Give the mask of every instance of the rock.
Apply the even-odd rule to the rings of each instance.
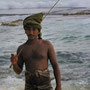
[[[11,23],[22,23],[24,21],[21,19],[17,19],[19,20],[12,21]]]
[[[64,16],[71,15],[90,15],[90,12],[79,12],[75,13],[63,13]]]
[[[17,24],[9,22],[2,22],[1,25],[4,26],[19,26]]]
[[[2,22],[1,25],[4,26],[17,26],[23,23],[23,20],[21,19],[19,19],[14,21],[8,22]]]

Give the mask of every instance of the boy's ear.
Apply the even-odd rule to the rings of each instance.
[[[40,32],[37,33],[40,34]]]
[[[38,28],[38,34],[40,34],[40,30]]]

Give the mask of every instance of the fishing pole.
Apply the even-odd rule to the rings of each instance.
[[[58,0],[50,9],[47,13],[43,18],[43,21],[45,19],[47,15],[49,15],[50,12],[60,0]],[[24,48],[25,46],[19,51],[19,53],[17,54],[17,58],[18,57]],[[11,68],[13,64],[11,64],[9,68]]]
[[[50,9],[47,13],[43,19],[44,20],[45,19],[47,15],[49,15],[50,12],[60,0],[58,0]]]
[[[18,57],[24,48],[25,46],[19,51],[19,53],[17,54],[17,58]],[[13,64],[11,64],[9,68],[11,68]]]

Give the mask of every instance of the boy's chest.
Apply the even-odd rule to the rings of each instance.
[[[47,58],[47,53],[48,51],[46,47],[41,47],[43,46],[39,47],[41,46],[37,47],[27,47],[23,50],[22,55],[23,53],[23,59],[25,60],[29,60],[27,59],[31,60],[29,59],[34,60],[36,60],[34,59],[39,60]]]

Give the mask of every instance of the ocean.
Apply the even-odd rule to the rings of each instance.
[[[54,46],[58,61],[61,73],[61,78],[62,90],[90,90],[90,13],[90,2],[89,0],[83,1],[85,0],[61,0],[50,13],[43,21],[42,24],[42,38],[46,40],[49,40],[53,45]],[[57,0],[31,0],[18,0],[1,0],[0,3],[0,90],[24,90],[24,86],[25,82],[24,83],[25,77],[24,79],[25,67],[21,75],[16,75],[12,68],[10,69],[9,67],[11,63],[10,62],[10,57],[11,53],[16,53],[18,46],[25,42],[27,40],[27,36],[25,34],[23,27],[22,22],[24,18],[35,13],[44,12],[42,13],[47,13]],[[49,62],[49,68],[52,79],[54,77],[53,72],[53,70],[50,64]],[[54,89],[55,87],[55,80],[52,80],[52,83]]]

